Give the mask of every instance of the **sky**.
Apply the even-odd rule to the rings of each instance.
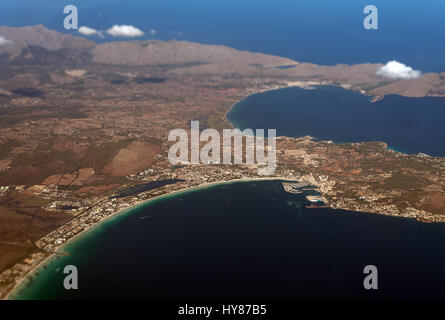
[[[424,72],[445,72],[445,1],[441,0],[279,0],[119,0],[2,0],[0,4],[0,25],[22,26],[40,24],[59,31],[68,32],[63,27],[63,7],[68,4],[76,5],[79,10],[79,25],[102,31],[105,37],[101,38],[96,35],[89,35],[91,39],[100,42],[105,41],[128,40],[122,37],[110,36],[105,31],[115,25],[130,25],[143,31],[144,35],[133,39],[185,40],[211,44],[223,44],[239,49],[284,56],[302,62],[333,65],[338,63],[355,64],[353,63],[400,61]],[[365,30],[363,26],[363,8],[370,3],[379,9],[379,30]]]

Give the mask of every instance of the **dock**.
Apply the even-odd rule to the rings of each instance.
[[[290,182],[284,182],[282,183],[284,188],[286,192],[297,194],[303,193],[302,192],[303,188],[311,186],[310,185],[310,183],[306,182],[302,181],[304,182],[294,182],[296,183]]]
[[[306,200],[310,201],[306,208],[326,208],[330,207],[327,199],[323,195],[318,192],[318,188],[305,181],[300,182],[283,182],[283,187],[285,191],[293,194],[302,194],[305,190],[312,194],[306,194]]]

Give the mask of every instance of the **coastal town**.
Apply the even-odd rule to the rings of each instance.
[[[399,94],[416,97],[445,95],[445,74],[428,74],[411,82],[383,80],[375,75],[379,64],[324,66],[296,62],[286,58],[245,52],[225,47],[176,42],[146,42],[97,44],[89,40],[59,33],[39,26],[24,28],[0,28],[2,35],[18,40],[0,58],[3,63],[0,74],[0,208],[0,298],[6,298],[34,270],[51,257],[64,254],[63,246],[99,223],[130,208],[160,196],[220,183],[266,179],[284,180],[283,190],[296,194],[309,185],[318,193],[308,200],[308,206],[322,207],[395,216],[426,222],[445,222],[445,159],[420,153],[407,154],[391,150],[386,143],[374,141],[347,143],[319,140],[310,136],[276,138],[277,166],[274,174],[266,177],[258,175],[259,164],[171,164],[168,160],[168,135],[171,129],[182,128],[189,133],[190,122],[199,120],[202,129],[213,128],[219,131],[234,127],[226,117],[234,105],[255,93],[295,86],[309,90],[318,85],[338,86],[368,95],[370,100],[377,101],[387,94]],[[172,56],[165,54],[179,46],[184,56]],[[148,58],[143,51],[150,46],[159,52]],[[128,47],[141,55],[130,56],[126,54]],[[68,64],[65,53],[68,48],[72,55]],[[274,66],[290,66],[282,69]]]
[[[361,188],[354,187],[355,193],[346,193],[338,188],[343,182],[339,175],[330,175],[320,167],[322,160],[326,159],[326,155],[310,153],[311,146],[322,148],[331,144],[329,141],[315,141],[309,137],[297,139],[299,147],[297,154],[302,161],[300,166],[285,166],[287,156],[280,160],[283,165],[279,166],[274,176],[267,177],[261,177],[257,175],[257,165],[238,165],[234,166],[212,165],[189,165],[171,166],[161,157],[159,162],[147,169],[127,177],[130,183],[123,187],[129,188],[133,185],[143,185],[149,182],[161,182],[171,179],[171,183],[145,191],[124,197],[116,197],[123,189],[110,191],[100,196],[85,198],[77,198],[74,201],[72,192],[58,190],[58,186],[33,186],[33,190],[38,192],[35,196],[44,197],[49,201],[44,210],[70,211],[73,216],[72,220],[41,238],[35,242],[36,250],[27,258],[0,274],[0,296],[5,297],[10,293],[13,288],[20,284],[27,274],[51,256],[63,254],[63,245],[85,232],[98,223],[139,204],[163,195],[216,184],[231,182],[255,180],[283,180],[283,190],[292,193],[299,193],[306,188],[315,188],[320,196],[307,196],[308,201],[313,204],[307,206],[339,208],[357,212],[376,213],[414,219],[427,222],[445,222],[445,215],[432,214],[424,210],[409,207],[403,209],[399,207],[385,194],[371,193],[368,187],[365,193],[360,192]],[[392,177],[384,172],[373,177],[368,176],[369,180],[373,179],[377,182]],[[10,192],[27,189],[25,186],[12,186],[2,189]],[[288,144],[294,139],[283,137],[277,139],[278,144]],[[443,169],[444,163],[435,159],[423,158],[431,162]],[[303,170],[304,166],[315,167],[320,174]],[[281,156],[289,155],[290,147]],[[387,150],[389,156],[394,156],[393,151]]]

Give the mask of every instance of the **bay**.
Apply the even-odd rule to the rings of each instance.
[[[389,95],[378,101],[371,102],[373,98],[360,93],[333,86],[319,86],[311,90],[294,87],[260,93],[248,97],[235,105],[228,114],[228,118],[234,126],[243,130],[247,128],[258,129],[276,128],[278,136],[285,136],[298,137],[309,135],[322,140],[332,140],[339,143],[350,142],[381,141],[387,143],[389,147],[405,153],[423,153],[433,156],[445,156],[445,131],[443,127],[445,116],[445,98],[437,97],[428,97],[414,98],[395,95]]]
[[[98,299],[106,298],[173,299],[404,299],[444,298],[445,279],[442,275],[445,264],[445,226],[441,224],[427,224],[408,219],[330,209],[307,209],[304,194],[291,194],[284,191],[279,181],[256,181],[225,184],[168,196],[135,208],[100,225],[64,248],[70,255],[53,259],[33,277],[32,283],[22,287],[13,297],[17,299]],[[376,265],[379,271],[379,290],[369,291],[363,289],[364,265]],[[63,289],[64,265],[76,265],[79,272],[79,290],[67,290]]]

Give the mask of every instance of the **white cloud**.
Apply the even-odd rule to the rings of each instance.
[[[150,29],[149,32],[151,35],[154,35],[158,32],[154,29]]]
[[[100,32],[98,30],[85,26],[81,26],[78,30],[78,32],[84,35],[89,36],[94,35],[98,35]]]
[[[380,68],[377,72],[377,76],[395,79],[413,79],[418,78],[421,74],[421,72],[417,70],[413,70],[412,68],[401,63],[397,61],[394,60],[389,62],[385,65]]]
[[[114,25],[113,27],[108,29],[107,32],[110,35],[118,37],[126,37],[128,38],[142,36],[144,35],[144,32],[137,28],[133,26],[129,25]]]
[[[12,41],[6,39],[1,36],[0,37],[0,45],[7,44],[7,43],[11,43]]]

